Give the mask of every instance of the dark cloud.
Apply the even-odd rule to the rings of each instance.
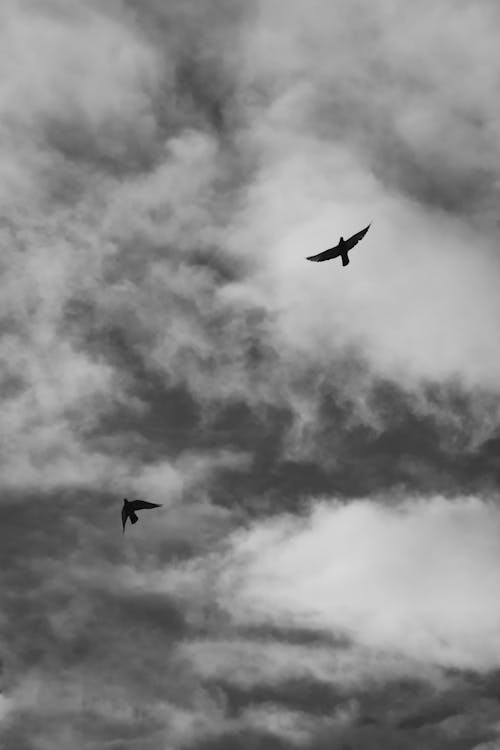
[[[239,730],[241,731],[229,732],[210,739],[205,739],[195,743],[188,750],[229,750],[234,748],[234,750],[246,750],[251,747],[254,750],[284,750],[289,747],[289,741],[280,738],[264,731],[257,731]]]

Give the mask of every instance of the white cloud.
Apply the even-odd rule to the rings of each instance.
[[[496,387],[500,365],[494,325],[500,313],[496,288],[499,276],[490,204],[496,194],[498,138],[493,135],[498,117],[497,100],[490,95],[490,81],[491,59],[497,59],[488,6],[457,8],[444,1],[428,13],[419,8],[399,8],[383,0],[370,4],[337,3],[334,11],[318,1],[312,9],[292,2],[284,16],[276,3],[261,4],[256,28],[247,36],[247,66],[267,95],[248,110],[250,146],[260,155],[260,170],[249,190],[248,203],[242,219],[248,244],[261,256],[262,272],[259,281],[266,297],[281,310],[282,331],[287,341],[315,356],[320,347],[333,353],[345,342],[358,342],[376,366],[391,377],[460,377],[470,384]],[[303,259],[371,222],[373,226],[361,245],[353,250],[349,269],[341,269],[335,262],[319,267]],[[467,43],[472,27],[486,45],[480,49]],[[442,205],[456,199],[455,210],[449,215]],[[412,44],[406,44],[408,24],[415,31]],[[453,24],[434,21],[452,15]]]
[[[399,504],[386,505],[381,502],[361,500],[345,505],[325,501],[316,504],[306,520],[286,517],[260,524],[233,536],[233,551],[227,560],[228,570],[221,578],[227,606],[239,622],[273,622],[285,625],[321,627],[350,637],[365,647],[398,653],[406,657],[438,665],[487,670],[499,666],[500,608],[496,594],[500,581],[500,512],[495,504],[474,498],[445,499],[438,497],[403,501]]]
[[[357,343],[381,372],[392,377],[408,376],[440,378],[459,375],[469,384],[495,386],[500,370],[500,359],[495,345],[494,322],[500,315],[498,295],[494,292],[499,279],[491,238],[476,235],[459,220],[427,211],[399,196],[391,195],[345,145],[307,140],[302,134],[284,134],[279,128],[281,149],[283,137],[288,146],[286,155],[264,170],[251,190],[245,220],[248,237],[256,231],[263,269],[258,279],[262,292],[281,312],[282,332],[288,345],[297,346],[313,358],[321,347],[333,353],[347,344]],[[361,244],[352,251],[350,268],[342,269],[333,262],[320,266],[305,261],[304,257],[336,243],[340,234],[348,236],[372,221],[372,226]]]
[[[68,3],[67,12],[50,12],[50,8],[27,3],[7,2],[2,5],[1,61],[4,72],[0,89],[0,110],[4,127],[38,128],[50,123],[53,117],[65,119],[76,128],[78,120],[90,129],[93,138],[105,138],[108,149],[120,144],[119,129],[124,123],[137,129],[137,135],[149,138],[154,122],[151,115],[151,95],[158,81],[160,59],[154,48],[144,41],[123,15],[115,17],[76,3]]]
[[[148,142],[153,135],[152,95],[160,70],[161,57],[123,14],[101,14],[94,8],[69,3],[63,8],[54,3],[37,4],[8,2],[1,6],[0,61],[5,74],[0,85],[0,128],[2,132],[0,159],[7,167],[2,199],[5,219],[2,226],[1,311],[5,326],[1,342],[3,435],[2,440],[2,482],[4,486],[49,488],[62,485],[108,483],[112,469],[109,458],[84,447],[84,436],[108,411],[119,405],[137,409],[137,400],[127,394],[126,379],[111,364],[67,338],[65,314],[68,301],[90,291],[95,294],[102,280],[102,265],[110,248],[98,230],[106,202],[99,202],[105,180],[94,179],[84,159],[94,151],[102,157],[117,157],[133,136]],[[66,160],[53,141],[67,136],[75,142],[58,144],[71,152]],[[53,201],[52,190],[59,182],[64,202]],[[82,198],[72,205],[74,187]],[[118,467],[114,473],[123,474],[125,467]]]

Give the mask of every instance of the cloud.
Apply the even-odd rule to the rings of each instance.
[[[154,48],[141,38],[129,17],[116,11],[118,4],[111,6],[109,14],[100,12],[90,3],[85,8],[71,1],[62,13],[54,2],[36,7],[31,3],[7,3],[3,8],[4,21],[2,25],[4,68],[7,72],[0,95],[0,105],[4,126],[12,137],[21,135],[43,154],[41,146],[45,141],[45,153],[48,157],[52,148],[58,149],[67,156],[115,160],[122,163],[128,156],[128,145],[140,150],[141,141],[149,141],[155,128],[151,97],[159,83],[160,59]],[[87,54],[92,43],[93,55]]]
[[[259,22],[248,37],[247,60],[253,74],[266,93],[249,113],[249,140],[261,156],[261,167],[251,187],[245,215],[247,232],[257,236],[263,267],[261,286],[280,306],[284,335],[310,355],[322,345],[334,352],[344,340],[358,341],[378,368],[391,375],[439,378],[456,375],[470,383],[493,385],[498,366],[492,322],[497,316],[494,282],[498,275],[489,207],[496,177],[483,175],[495,163],[496,139],[489,137],[496,115],[495,102],[485,93],[479,102],[471,71],[483,66],[492,46],[487,42],[482,53],[461,55],[469,23],[492,43],[489,10],[454,9],[452,26],[435,24],[430,15],[419,11],[399,12],[385,2],[378,2],[357,16],[349,3],[340,4],[333,15],[320,3],[306,13],[296,3],[284,19],[275,4],[260,5]],[[304,262],[304,256],[365,225],[372,218],[373,225],[363,245],[355,249],[356,274],[341,272],[332,264],[323,270]],[[414,46],[402,45],[403,29],[416,22]],[[456,86],[456,60],[466,72],[465,85]],[[450,7],[444,1],[435,11],[440,18]],[[434,51],[426,57],[416,52],[423,49]],[[321,16],[325,24],[319,30],[317,20]]]
[[[307,519],[283,517],[235,534],[222,581],[226,604],[238,622],[266,622],[326,628],[347,636],[366,647],[398,653],[405,657],[447,667],[485,671],[498,667],[498,624],[500,616],[495,597],[500,567],[497,549],[499,515],[495,504],[475,498],[446,499],[437,497],[384,504],[381,500],[357,501],[348,504],[316,503]]]
[[[85,485],[115,486],[137,474],[129,447],[125,459],[115,453],[126,441],[104,435],[100,425],[119,414],[122,422],[150,409],[136,394],[145,375],[152,381],[155,370],[175,388],[185,381],[200,398],[211,375],[214,389],[221,390],[217,381],[234,368],[233,386],[226,377],[225,390],[245,388],[246,370],[237,350],[234,363],[222,368],[212,350],[224,341],[215,330],[229,320],[234,307],[212,303],[219,272],[232,274],[231,265],[222,259],[211,267],[203,257],[207,245],[217,243],[217,226],[211,216],[212,184],[220,172],[218,149],[214,138],[181,122],[167,134],[157,112],[160,82],[167,95],[168,57],[142,33],[136,17],[117,2],[104,14],[94,6],[66,5],[64,12],[54,2],[35,8],[27,4],[6,6],[3,30],[9,74],[0,93],[5,158],[9,160],[13,180],[5,202],[2,314],[6,325],[0,348],[4,372],[2,394],[6,425],[3,456],[3,485],[10,488]],[[160,490],[159,459],[144,470],[142,491]],[[193,264],[186,270],[181,266],[182,253],[193,252]],[[134,373],[132,363],[143,356],[142,372]],[[166,244],[177,248],[178,256],[163,252]],[[241,327],[236,321],[228,354]],[[199,237],[206,223],[206,239]],[[131,176],[123,182],[123,169]]]
[[[359,143],[326,137],[318,131],[318,108],[336,81],[326,71],[324,42],[311,54],[309,21],[296,27],[301,10],[292,9],[293,31],[286,39],[272,9],[230,14],[226,25],[243,44],[227,58],[216,6],[202,16],[190,5],[186,13],[149,3],[141,14],[133,4],[114,4],[104,13],[96,6],[45,4],[34,11],[30,4],[6,6],[5,43],[11,68],[0,103],[6,135],[24,147],[3,150],[17,182],[5,205],[6,213],[3,315],[10,324],[0,351],[6,370],[4,409],[10,420],[4,484],[20,488],[26,463],[26,483],[50,487],[115,473],[108,448],[145,442],[139,435],[103,436],[107,423],[136,424],[136,432],[147,432],[154,401],[175,401],[181,388],[204,428],[234,405],[252,409],[252,419],[268,428],[276,406],[286,424],[281,450],[293,460],[314,456],[323,402],[321,393],[337,368],[345,381],[335,380],[336,399],[348,402],[354,419],[372,424],[375,410],[368,397],[376,370],[407,388],[417,388],[404,371],[408,364],[417,378],[444,378],[458,370],[461,379],[488,387],[496,384],[489,323],[496,318],[495,278],[488,255],[462,251],[466,229],[456,217],[428,214],[388,187],[382,176],[371,174]],[[335,216],[361,221],[361,205],[380,206],[381,260],[359,255],[363,268],[356,275],[318,274],[294,248],[318,241]],[[411,282],[425,285],[427,300],[393,323],[408,298],[408,263],[392,240],[393,224],[414,242],[429,238],[422,220],[443,238],[432,275],[420,249],[413,250]],[[285,48],[275,75],[261,46],[270,34]],[[377,44],[393,44],[397,19],[381,30],[371,16],[367,27],[377,25]],[[369,61],[364,52],[356,63],[369,90]],[[333,52],[344,66],[349,55],[341,37]],[[354,378],[350,366],[354,352],[364,363]],[[385,294],[386,259],[391,266],[391,295]],[[442,294],[442,277],[449,278],[455,292]],[[191,56],[180,49],[179,38],[192,41]],[[463,314],[463,299],[482,299]],[[461,318],[460,338],[448,334]],[[363,104],[365,116],[375,104],[369,96]],[[348,7],[342,7],[344,23],[353,22]],[[205,46],[195,40],[202,23]],[[201,61],[207,86],[199,84]],[[212,105],[220,108],[218,127]],[[178,25],[177,41],[168,28]],[[94,54],[87,58],[91,38]],[[498,422],[493,418],[488,438]]]
[[[288,704],[298,704],[310,712],[311,691],[315,691],[316,696],[332,706],[356,691],[376,689],[380,685],[407,680],[432,684],[437,688],[447,686],[439,669],[410,658],[405,660],[390,650],[381,652],[355,644],[316,641],[305,645],[292,642],[293,635],[284,631],[280,637],[266,638],[264,634],[244,637],[193,640],[183,646],[182,654],[196,667],[197,673],[206,680],[231,687],[236,701],[247,693],[249,702],[257,702],[258,694],[274,696],[274,703],[280,699]],[[291,614],[287,624],[291,632],[299,623]],[[238,620],[239,610],[235,601],[234,617]],[[270,610],[268,620],[276,619],[275,612]],[[315,706],[321,712],[321,700]]]
[[[103,457],[85,455],[80,436],[120,397],[119,378],[105,361],[96,359],[72,346],[61,334],[60,325],[65,303],[80,286],[94,282],[98,271],[96,235],[89,221],[89,203],[81,192],[93,185],[92,172],[76,166],[80,154],[61,149],[52,139],[64,131],[85,140],[103,154],[107,139],[119,144],[119,139],[105,133],[106,127],[120,127],[119,121],[134,125],[149,100],[143,89],[146,78],[153,80],[158,71],[156,53],[116,20],[72,4],[63,14],[52,13],[48,5],[35,9],[26,3],[3,6],[2,45],[7,73],[0,94],[0,109],[3,134],[3,153],[9,160],[11,181],[4,182],[4,243],[2,312],[6,327],[0,349],[4,370],[3,407],[8,437],[3,454],[5,485],[52,485],[65,482],[70,484],[102,471]],[[53,191],[57,182],[64,190],[60,202]],[[67,208],[68,198],[72,195],[78,206]],[[89,146],[83,148],[89,159],[93,158]],[[91,45],[94,55],[87,56]]]
[[[6,746],[74,747],[91,743],[134,748],[311,747],[453,747],[462,732],[471,746],[494,739],[497,708],[496,637],[498,425],[496,206],[498,202],[495,10],[489,5],[399,9],[391,2],[324,4],[277,3],[175,2],[116,0],[110,3],[10,0],[0,10],[0,161],[3,179],[0,189],[0,395],[3,418],[1,449],[2,730]],[[305,263],[304,256],[373,219],[372,228],[347,269]],[[149,496],[164,506],[123,537],[117,504],[124,495]]]

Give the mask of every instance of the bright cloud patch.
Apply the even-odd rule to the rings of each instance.
[[[448,666],[486,670],[500,665],[500,603],[497,595],[500,583],[500,511],[492,504],[469,497],[452,501],[439,497],[432,500],[411,500],[395,505],[360,500],[347,505],[322,502],[315,506],[307,520],[286,517],[253,526],[248,532],[235,534],[228,570],[223,577],[223,586],[237,620],[326,628],[348,635],[365,646],[399,652],[405,656]]]

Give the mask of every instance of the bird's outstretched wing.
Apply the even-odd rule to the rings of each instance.
[[[121,512],[122,520],[123,531],[124,533],[126,522],[128,517],[128,513],[125,507],[123,507]]]
[[[310,256],[305,259],[315,262],[320,262],[328,260],[336,256],[339,249],[339,245],[325,250],[318,254]]]
[[[130,509],[136,511],[136,510],[154,508],[161,507],[161,504],[156,504],[138,499],[129,503]]]
[[[345,241],[344,246],[346,250],[350,250],[352,248],[364,237],[368,230],[371,225],[370,223],[368,226],[353,235]]]

